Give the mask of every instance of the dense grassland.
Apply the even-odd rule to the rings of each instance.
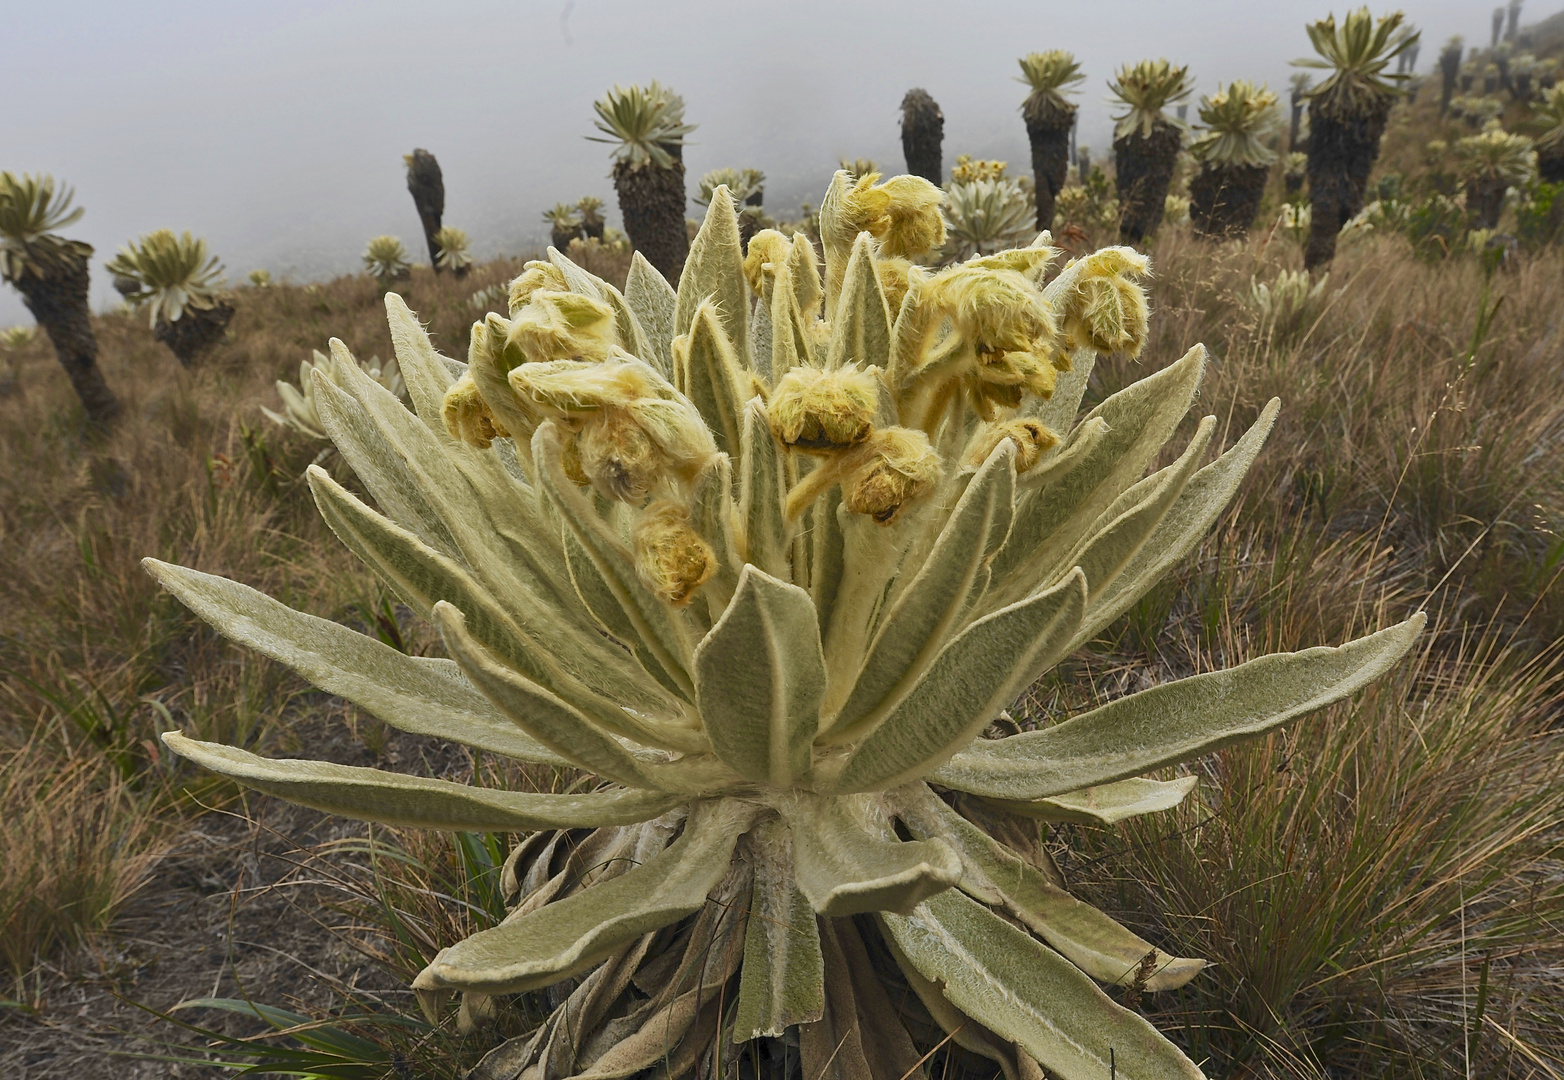
[[[1262,653],[1338,642],[1425,608],[1432,624],[1413,661],[1356,700],[1200,762],[1201,795],[1176,811],[1106,830],[1062,825],[1043,834],[1076,888],[1171,951],[1214,961],[1187,989],[1138,1002],[1214,1076],[1557,1076],[1564,1072],[1564,755],[1559,736],[1564,556],[1564,260],[1557,246],[1488,273],[1476,258],[1421,262],[1400,236],[1373,236],[1344,248],[1315,299],[1284,313],[1259,311],[1251,289],[1301,265],[1299,248],[1275,230],[1220,246],[1165,227],[1153,243],[1153,336],[1141,362],[1104,358],[1088,395],[1096,400],[1205,341],[1213,356],[1199,400],[1230,442],[1274,395],[1285,405],[1277,428],[1237,501],[1195,555],[1106,634],[1032,689],[1015,714],[1020,723]],[[298,476],[323,447],[261,417],[310,351],[339,336],[360,358],[391,355],[377,286],[365,277],[325,284],[241,290],[229,339],[194,370],[181,369],[138,316],[109,313],[96,321],[106,375],[126,403],[126,419],[103,439],[85,436],[68,387],[42,339],[11,354],[17,385],[0,403],[0,970],[13,1010],[0,1017],[0,1044],[64,1028],[71,985],[103,978],[120,914],[165,885],[166,866],[223,810],[251,815],[261,806],[160,754],[156,734],[171,727],[230,744],[316,757],[329,752],[488,783],[543,784],[559,778],[499,774],[490,762],[389,742],[384,728],[258,657],[227,645],[153,585],[136,563],[146,554],[248,582],[295,607],[350,624],[408,651],[438,653],[437,637],[402,612],[321,523]],[[346,827],[323,848],[282,853],[343,915],[331,927],[386,975],[263,1003],[319,1016],[372,1008],[383,1020],[344,1024],[367,1043],[340,1042],[331,1053],[378,1063],[352,1075],[390,1074],[399,1055],[421,1062],[414,1075],[457,1075],[494,1038],[428,1031],[401,987],[437,948],[504,915],[491,872],[511,838],[430,836]],[[472,291],[516,274],[518,262],[493,262],[460,281],[419,269],[401,291],[448,355],[464,357]],[[529,1006],[521,1001],[500,1022],[518,1030]]]

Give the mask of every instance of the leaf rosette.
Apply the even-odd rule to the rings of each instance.
[[[797,1030],[801,1046],[886,1060],[911,1051],[905,1030],[862,1022],[889,999],[865,974],[869,950],[895,964],[929,1017],[1012,1075],[1199,1077],[1183,1053],[1100,987],[1175,988],[1199,972],[1201,961],[1170,956],[1069,893],[1047,854],[1008,847],[982,825],[989,815],[1105,823],[1179,804],[1194,783],[1144,775],[1262,732],[1358,690],[1397,661],[1420,630],[1421,617],[1342,646],[1274,656],[1146,690],[1036,731],[992,739],[980,736],[1025,687],[1117,617],[1197,543],[1236,490],[1273,423],[1275,401],[1231,448],[1206,462],[1216,422],[1208,417],[1173,463],[1146,474],[1192,404],[1206,357],[1201,347],[1076,417],[1098,348],[1137,352],[1145,340],[1144,257],[1116,248],[1070,264],[1046,284],[1049,239],[931,273],[910,263],[943,238],[939,190],[915,177],[853,179],[839,172],[821,207],[825,275],[807,238],[759,232],[743,257],[732,194],[717,186],[676,290],[637,256],[623,293],[552,250],[511,285],[508,312],[474,325],[466,365],[441,356],[397,295],[385,300],[411,410],[350,361],[309,371],[320,423],[379,506],[373,508],[316,467],[308,479],[329,526],[407,605],[439,627],[451,659],[415,658],[223,579],[148,560],[158,580],[217,628],[399,728],[545,766],[573,767],[600,779],[570,795],[511,792],[313,761],[274,760],[169,733],[169,748],[243,784],[321,810],[407,827],[528,832],[504,872],[517,906],[501,924],[441,950],[413,984],[431,1011],[452,991],[464,993],[463,1018],[483,1015],[486,998],[579,980],[539,1031],[498,1049],[479,1075],[627,1075],[662,1061],[678,1076],[706,1049]]]

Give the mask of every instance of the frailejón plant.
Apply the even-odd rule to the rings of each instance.
[[[1508,189],[1525,185],[1537,174],[1537,156],[1532,140],[1523,135],[1507,132],[1495,121],[1477,136],[1464,137],[1456,142],[1455,149],[1460,176],[1465,186],[1467,212],[1474,228],[1497,229]]]
[[[439,269],[450,269],[456,277],[461,278],[467,274],[473,262],[468,234],[463,230],[450,226],[444,226],[435,233],[434,238],[437,249],[435,264]]]
[[[1086,79],[1073,55],[1064,49],[1030,53],[1019,59],[1023,81],[1030,89],[1021,107],[1031,149],[1037,214],[1036,221],[1038,230],[1053,228],[1056,199],[1065,186],[1069,163],[1069,142],[1078,107],[1070,99],[1074,86]]]
[[[1190,212],[1196,231],[1207,236],[1224,237],[1244,234],[1255,220],[1276,153],[1262,142],[1279,120],[1276,94],[1244,80],[1236,80],[1200,100],[1198,116],[1205,129],[1192,141],[1189,150],[1202,167],[1190,184]]]
[[[543,212],[542,219],[550,225],[550,244],[561,251],[567,250],[571,241],[583,235],[583,225],[582,214],[577,206],[562,202]]]
[[[1377,19],[1365,7],[1349,12],[1339,25],[1333,15],[1306,26],[1317,57],[1293,62],[1299,66],[1329,70],[1332,74],[1308,91],[1309,112],[1308,177],[1313,222],[1304,261],[1309,269],[1329,262],[1334,254],[1337,233],[1364,207],[1368,177],[1378,153],[1389,112],[1407,75],[1387,72],[1390,62],[1416,43],[1419,35],[1405,24],[1405,15],[1398,11]]]
[[[684,265],[689,243],[685,226],[685,169],[682,156],[685,136],[695,129],[684,121],[684,98],[655,81],[645,86],[615,87],[594,103],[597,119],[594,126],[603,134],[588,139],[613,145],[613,178],[625,230],[634,246],[666,278],[676,278]]]
[[[322,424],[381,509],[373,509],[316,467],[308,478],[326,521],[406,603],[439,626],[452,660],[412,657],[227,580],[148,560],[153,575],[216,627],[398,727],[599,778],[566,794],[526,794],[310,761],[271,760],[170,732],[169,748],[242,783],[319,809],[403,826],[538,833],[518,845],[503,882],[519,904],[502,924],[442,950],[414,982],[431,1013],[458,991],[465,1020],[481,1020],[497,996],[584,976],[543,1027],[494,1051],[482,1075],[630,1075],[663,1062],[671,1076],[716,1072],[737,1044],[783,1036],[810,1078],[848,1054],[847,1076],[911,1073],[920,1058],[897,1010],[914,1010],[1014,1076],[1154,1080],[1202,1075],[1187,1057],[1097,984],[1158,991],[1192,979],[1202,962],[1168,955],[1070,894],[1045,852],[1008,847],[983,827],[996,817],[1108,822],[1177,805],[1196,782],[1144,775],[1267,730],[1359,689],[1397,661],[1420,630],[1422,616],[1343,646],[1268,657],[1133,694],[1035,732],[979,737],[1023,688],[1120,614],[1196,543],[1237,488],[1273,422],[1275,401],[1231,448],[1206,463],[1216,421],[1208,417],[1169,466],[1144,476],[1192,403],[1206,357],[1201,347],[1075,418],[1097,353],[1138,353],[1146,337],[1145,256],[1113,247],[1072,263],[1044,288],[1048,241],[928,272],[911,263],[940,241],[939,189],[918,177],[852,180],[838,172],[819,212],[825,274],[807,238],[763,230],[742,256],[733,199],[717,190],[676,290],[637,257],[623,293],[555,253],[511,284],[509,312],[474,325],[467,366],[441,357],[398,296],[385,298],[412,411],[349,362],[310,373]],[[896,970],[911,992],[894,1004],[873,972]]]
[[[438,234],[441,229],[445,200],[442,170],[435,156],[426,149],[419,148],[404,156],[407,186],[415,204],[431,261],[436,273],[440,272]]]
[[[119,281],[134,282],[134,290],[124,294],[126,302],[146,312],[155,337],[165,343],[183,365],[189,366],[221,338],[234,313],[230,295],[222,287],[222,265],[217,257],[209,252],[206,242],[186,231],[181,236],[162,228],[124,246],[104,267]]]
[[[947,254],[958,259],[993,253],[1015,247],[1035,234],[1033,205],[1028,193],[1017,180],[1006,176],[1004,163],[977,162],[978,166],[999,165],[986,176],[956,179],[961,167],[953,171],[944,208],[948,229]],[[968,173],[977,171],[968,166]]]
[[[53,176],[0,172],[0,279],[16,287],[38,324],[43,326],[89,420],[104,425],[118,416],[120,405],[97,364],[97,345],[88,301],[92,247],[84,242],[68,240],[56,232],[81,218],[84,209],[71,207],[72,193],[70,187],[56,188]]]
[[[1108,87],[1125,111],[1116,117],[1114,148],[1122,240],[1132,244],[1141,242],[1162,219],[1165,200],[1183,143],[1184,124],[1162,111],[1190,95],[1194,87],[1187,68],[1175,66],[1163,58],[1124,66]]]
[[[382,288],[388,288],[393,281],[408,278],[411,269],[408,252],[399,238],[389,235],[381,235],[370,239],[362,258],[366,271],[380,282]]]
[[[901,137],[908,174],[919,176],[936,184],[943,183],[942,152],[944,117],[941,109],[925,89],[919,87],[907,91],[902,101]]]

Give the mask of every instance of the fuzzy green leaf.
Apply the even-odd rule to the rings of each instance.
[[[399,295],[388,291],[384,299],[392,342],[398,365],[419,418],[437,435],[444,434],[442,414],[444,393],[455,380],[445,359],[436,353],[427,333]]]
[[[1197,776],[1187,776],[1168,781],[1140,778],[1132,778],[1087,788],[1035,801],[986,800],[1007,813],[1054,822],[1067,822],[1094,825],[1111,825],[1131,817],[1168,810],[1180,804],[1197,785]]]
[[[561,436],[551,421],[540,426],[533,439],[533,456],[538,472],[539,486],[609,587],[630,624],[634,626],[651,659],[661,666],[688,699],[693,692],[687,665],[694,648],[685,625],[671,609],[641,583],[635,572],[633,555],[563,471]]]
[[[1086,599],[1085,579],[1077,570],[1057,585],[976,622],[942,650],[916,685],[892,709],[881,724],[849,756],[834,786],[837,791],[862,791],[886,788],[917,779],[938,767],[979,733],[1017,694],[1057,660],[1078,625]]]
[[[515,726],[480,693],[462,679],[451,661],[409,656],[336,623],[298,612],[258,591],[230,580],[145,558],[142,565],[174,596],[225,636],[284,664],[319,688],[352,701],[392,727],[415,734],[434,736],[524,761],[564,766],[571,763]]]
[[[786,520],[784,509],[786,486],[784,453],[770,430],[762,401],[757,398],[749,401],[745,407],[741,457],[743,470],[741,484],[739,516],[744,525],[745,560],[774,577],[784,579],[789,576],[788,545],[793,529]]]
[[[1340,646],[1268,655],[1226,670],[1186,678],[1127,696],[1045,730],[975,743],[931,776],[940,784],[989,798],[1032,801],[1115,781],[1197,757],[1266,732],[1290,720],[1348,696],[1381,676],[1402,658],[1421,631],[1427,617],[1420,612],[1404,622]]]
[[[748,369],[750,291],[743,270],[743,254],[734,203],[727,187],[720,187],[713,193],[704,221],[693,242],[678,285],[674,329],[675,336],[687,334],[693,330],[698,309],[708,300],[714,305],[727,342],[733,348],[739,367]],[[694,398],[688,389],[679,388]],[[735,441],[723,450],[737,445]]]
[[[876,366],[884,370],[889,361],[891,342],[891,323],[887,303],[875,272],[874,241],[866,234],[858,234],[846,267],[842,291],[832,320],[826,367],[832,370],[852,363],[860,367]]]
[[[940,840],[904,842],[889,834],[888,840],[869,832],[876,809],[867,799],[821,798],[803,794],[780,809],[793,835],[793,859],[798,886],[818,914],[835,917],[874,911],[910,912],[920,901],[959,882],[962,872],[961,862],[949,845]]]
[[[1174,431],[1191,404],[1203,370],[1205,349],[1197,345],[1177,362],[1109,397],[1083,419],[1083,424],[1099,417],[1109,425],[1102,436],[1094,441],[1088,456],[1065,474],[1031,491],[1029,499],[1019,500],[1009,540],[993,561],[993,583],[988,604],[1005,605],[1032,588],[1036,581],[1069,568],[1065,558],[1098,517],[1127,488],[1139,478]]]
[[[538,685],[504,666],[466,631],[463,613],[444,601],[436,605],[433,615],[448,649],[468,679],[521,729],[581,768],[630,787],[650,789],[664,788],[630,752],[580,711]],[[619,732],[647,745],[668,745],[670,740],[645,721],[625,713]],[[684,745],[699,744],[698,732],[687,731]]]
[[[1143,545],[1101,590],[1093,590],[1092,603],[1069,650],[1079,648],[1136,602],[1153,585],[1176,563],[1200,542],[1235,492],[1264,444],[1280,405],[1273,397],[1255,423],[1235,445],[1215,461],[1195,473],[1158,526],[1155,543]]]
[[[470,632],[509,666],[580,707],[594,709],[605,701],[616,713],[622,705],[651,716],[679,716],[683,709],[648,680],[628,674],[623,661],[601,657],[601,651],[612,647],[600,641],[581,649],[557,619],[547,651],[534,636],[527,634],[461,566],[369,509],[320,469],[312,466],[308,475],[319,510],[338,538],[381,576],[397,595],[427,619],[438,601],[449,601],[466,615]]]
[[[671,352],[677,297],[675,290],[639,251],[632,256],[624,296],[627,304],[635,314],[648,343],[650,355],[638,357],[651,365],[666,378],[673,379]]]
[[[881,620],[879,630],[846,703],[831,722],[827,735],[830,741],[843,741],[874,725],[924,673],[961,623],[971,604],[988,585],[988,565],[1008,533],[1013,509],[1015,480],[1013,443],[1004,439],[970,481],[917,574]]]
[[[763,1036],[780,1037],[788,1027],[821,1019],[824,1007],[824,964],[815,912],[794,881],[790,834],[774,817],[749,834],[755,860],[753,889],[748,919],[739,998],[734,1023],[735,1037],[739,1042]]]
[[[717,309],[712,304],[704,304],[696,310],[689,332],[676,340],[674,385],[696,406],[720,450],[733,456],[739,450],[744,404],[753,394],[748,375],[740,366],[740,359],[727,335]]]
[[[807,592],[746,564],[739,578],[737,590],[725,612],[694,652],[695,697],[715,752],[741,775],[756,782],[785,788],[808,770],[826,682],[825,666],[814,608]]]
[[[1204,961],[1174,957],[1157,949],[1099,910],[1079,900],[1049,880],[1045,874],[946,805],[924,785],[910,785],[899,793],[897,814],[914,837],[942,838],[956,850],[965,863],[961,889],[986,904],[1003,908],[1077,966],[1102,983],[1132,986],[1149,956],[1150,974],[1140,983],[1143,989],[1154,991],[1174,989],[1185,984],[1205,967]]]
[[[707,895],[728,874],[736,838],[750,826],[757,809],[732,801],[696,803],[681,838],[641,866],[443,949],[412,984],[420,991],[448,988],[492,994],[520,992],[545,986],[586,970],[625,944],[696,912],[706,901]]]
[[[879,920],[902,954],[960,1010],[1004,1038],[1016,1042],[1051,1073],[1065,1080],[1103,1080],[1112,1075],[1124,1080],[1204,1080],[1201,1071],[1142,1017],[1115,1004],[1069,961],[955,889],[927,899],[910,917],[882,913]]]
[[[1178,460],[1146,480],[1144,488],[1132,487],[1121,500],[1110,506],[1100,519],[1106,521],[1066,562],[1081,569],[1087,578],[1089,593],[1094,598],[1112,582],[1127,563],[1147,544],[1160,546],[1161,538],[1157,533],[1158,527],[1197,469],[1215,428],[1215,417],[1206,417],[1200,424],[1194,437]]]
[[[474,787],[451,782],[313,760],[264,758],[233,747],[189,739],[176,731],[163,734],[163,743],[176,754],[249,787],[299,805],[356,819],[396,826],[468,831],[517,832],[557,828],[586,828],[630,824],[655,818],[680,802],[679,795],[624,789],[572,795],[523,793]]]

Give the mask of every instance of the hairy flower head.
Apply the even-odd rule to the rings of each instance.
[[[792,242],[781,232],[771,229],[764,229],[752,235],[743,263],[744,274],[753,294],[762,295],[764,269],[768,266],[776,266],[785,263],[792,250]]]
[[[887,427],[876,431],[854,454],[856,466],[842,481],[843,504],[852,513],[869,516],[882,525],[892,524],[908,506],[932,493],[941,476],[941,460],[923,431],[900,427]]]
[[[1138,356],[1146,341],[1149,312],[1144,290],[1135,280],[1149,273],[1150,263],[1147,257],[1127,247],[1115,247],[1102,250],[1082,260],[1078,277],[1062,298],[1060,314],[1067,348],[1090,347],[1101,353],[1123,353],[1131,357]]]
[[[943,243],[945,238],[945,223],[939,209],[945,197],[940,188],[923,178],[909,175],[896,176],[879,185],[880,174],[871,172],[852,181],[845,171],[839,172],[820,209],[821,238],[828,248],[837,246],[849,251],[859,232],[867,232],[881,242],[881,253],[888,257],[916,257],[926,254]]]
[[[1059,443],[1059,435],[1035,418],[1019,418],[985,425],[970,443],[966,461],[969,466],[980,466],[1001,442],[1009,438],[1016,446],[1015,466],[1018,473],[1024,473],[1037,465],[1045,452]]]
[[[446,390],[442,408],[442,420],[451,436],[459,441],[480,449],[487,449],[496,437],[507,437],[511,434],[498,423],[480,394],[472,375],[465,373]]]
[[[637,576],[651,591],[675,607],[682,607],[690,602],[701,585],[710,579],[717,567],[717,558],[710,545],[691,527],[687,508],[673,501],[661,500],[646,508],[635,523],[632,537]]]
[[[526,306],[517,312],[513,319],[506,343],[507,352],[513,347],[529,362],[536,363],[569,358],[600,360],[605,359],[617,336],[613,310],[602,301],[573,292],[539,289],[529,295]]]
[[[809,367],[795,367],[785,374],[772,392],[768,407],[771,428],[779,441],[787,447],[813,453],[833,452],[859,443],[869,436],[879,404],[880,377],[876,371],[850,367],[827,371]]]
[[[509,283],[507,295],[509,314],[513,318],[525,307],[534,293],[543,290],[559,292],[569,292],[569,286],[560,270],[549,262],[535,260],[524,263],[523,272]]]

